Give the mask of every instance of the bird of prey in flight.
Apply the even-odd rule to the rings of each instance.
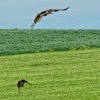
[[[46,16],[50,14],[54,14],[52,12],[64,11],[68,9],[70,7],[68,7],[64,9],[49,9],[41,12],[37,14],[32,25],[31,24],[31,28],[33,28],[35,24],[41,20],[43,16]]]

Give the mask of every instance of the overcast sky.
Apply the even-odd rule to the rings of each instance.
[[[0,28],[6,28],[10,29],[14,28],[25,29],[29,29],[31,24],[32,24],[35,17],[37,13],[38,13],[45,10],[53,8],[53,9],[57,8],[60,9],[65,8],[69,6],[70,8],[66,11],[55,12],[52,14],[42,18],[42,20],[35,25],[34,29],[100,29],[100,0],[0,0]]]

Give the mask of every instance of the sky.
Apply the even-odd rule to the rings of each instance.
[[[100,29],[100,0],[0,0],[0,29],[11,29],[15,28],[22,29],[30,29],[30,25],[32,24],[34,19],[37,14],[38,13],[45,10],[52,9],[60,9],[67,8],[69,5],[69,9],[65,11],[54,12],[54,13],[45,17],[43,17],[41,21],[35,24],[34,29]]]

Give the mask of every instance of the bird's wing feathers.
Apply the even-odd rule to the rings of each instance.
[[[69,7],[68,7],[64,9],[52,9],[52,12],[63,11],[67,10]]]
[[[19,80],[17,84],[18,90],[19,88],[19,94],[20,92],[20,87],[24,87],[24,84],[27,83],[31,85],[33,84],[31,84],[27,81],[23,79],[21,80]]]
[[[41,20],[43,16],[47,16],[48,14],[47,10],[45,11],[43,11],[37,14],[34,20],[34,22],[31,27],[33,28],[34,27],[34,23],[35,24]]]

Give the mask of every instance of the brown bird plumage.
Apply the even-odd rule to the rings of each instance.
[[[27,81],[23,79],[21,80],[19,80],[17,84],[18,90],[19,88],[19,94],[20,92],[20,88],[25,86],[23,85],[26,83],[27,83],[31,85],[33,84],[31,84]]]
[[[52,12],[64,11],[68,9],[70,7],[68,7],[64,9],[51,9],[43,11],[37,14],[31,27],[33,28],[35,24],[41,20],[43,16],[48,16],[46,15],[52,14]]]

